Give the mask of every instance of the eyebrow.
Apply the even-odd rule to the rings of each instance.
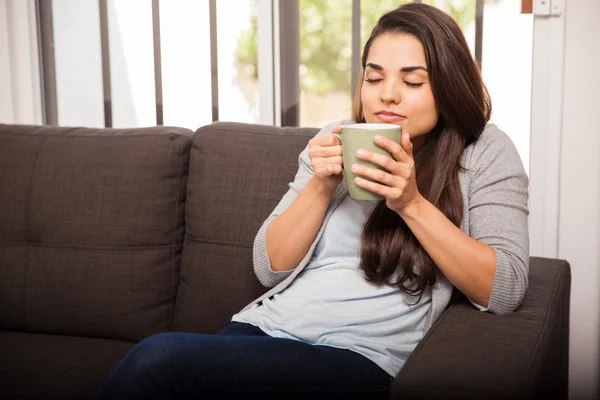
[[[407,66],[409,67],[404,67],[399,70],[402,72],[407,73],[412,72],[418,70],[428,71],[425,67],[421,66]],[[368,63],[367,65],[366,63],[366,67],[370,67],[374,69],[379,71],[383,71],[383,67],[377,64],[372,63]]]

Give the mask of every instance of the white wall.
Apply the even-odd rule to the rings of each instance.
[[[600,0],[571,0],[566,2],[566,14],[562,133],[560,169],[560,198],[558,256],[569,261],[572,269],[570,346],[570,400],[600,398],[599,387],[600,299],[600,127],[598,117],[600,110]]]
[[[529,14],[521,14],[521,0],[503,0],[496,3],[486,4],[484,8],[483,27],[482,60],[482,75],[492,100],[492,112],[491,121],[508,134],[516,147],[527,172],[529,172],[530,156],[531,95],[532,71],[533,16]],[[474,23],[473,34],[468,36],[474,41]],[[518,62],[507,62],[507,60],[518,60]],[[510,29],[505,28],[510,25]]]
[[[14,123],[14,118],[12,94],[12,73],[10,59],[10,48],[8,20],[7,0],[0,0],[0,123]]]
[[[58,117],[58,124],[64,126],[71,126],[104,127],[102,71],[99,12],[98,1],[90,0],[73,1],[69,0],[52,0],[54,46],[56,73],[56,82]]]
[[[42,122],[40,82],[37,54],[37,35],[35,21],[35,9],[33,0],[26,1],[20,0],[0,0],[0,123],[10,123],[33,124]]]

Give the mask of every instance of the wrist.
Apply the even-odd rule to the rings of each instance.
[[[310,182],[315,189],[317,193],[331,198],[336,189],[338,185],[334,184],[316,176],[313,176]]]
[[[401,210],[398,213],[402,219],[406,220],[409,219],[416,219],[418,216],[423,206],[427,200],[423,196],[419,194]]]

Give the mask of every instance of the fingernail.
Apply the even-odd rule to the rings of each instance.
[[[382,142],[383,140],[384,139],[380,136],[375,136],[374,140],[377,142]]]
[[[364,150],[360,149],[361,150],[357,150],[356,155],[359,156],[364,156],[365,154]]]
[[[358,165],[352,165],[352,171],[357,172],[361,169],[360,168]]]

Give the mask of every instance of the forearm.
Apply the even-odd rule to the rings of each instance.
[[[300,263],[310,248],[318,233],[327,209],[332,198],[335,188],[328,187],[323,181],[316,177],[312,177],[299,194],[289,208],[271,222],[266,232],[267,251],[272,271],[284,271],[293,269]]]
[[[487,308],[491,294],[496,266],[496,255],[494,250],[489,246],[470,237],[453,224],[446,216],[427,200],[420,196],[418,201],[404,209],[400,214],[427,253],[452,284],[473,301]]]

